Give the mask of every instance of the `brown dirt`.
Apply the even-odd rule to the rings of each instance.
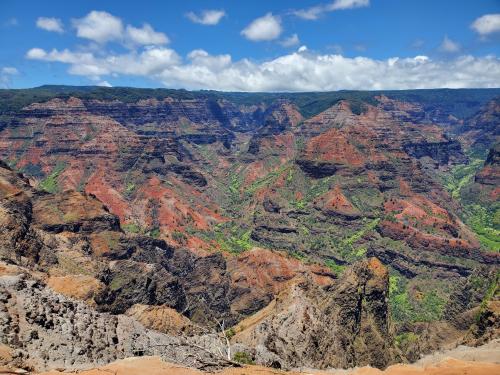
[[[125,314],[137,320],[147,327],[168,334],[178,334],[194,332],[196,328],[189,319],[180,314],[175,310],[166,306],[152,306],[137,304],[127,310]]]
[[[347,372],[343,370],[335,370],[327,372],[307,371],[309,372],[287,372],[256,366],[246,366],[239,368],[230,368],[217,373],[221,375],[271,375],[286,374],[290,375],[307,374],[323,375],[327,374],[372,375],[468,375],[497,375],[500,371],[500,364],[480,362],[464,361],[453,359],[448,359],[439,363],[425,367],[420,367],[408,365],[398,365],[392,366],[384,371],[368,367],[357,369],[352,372]],[[107,375],[111,374],[120,375],[136,375],[140,374],[157,375],[200,375],[205,373],[198,370],[185,368],[169,363],[165,363],[158,357],[139,357],[135,358],[128,358],[97,369],[78,372],[82,375]],[[57,371],[51,371],[39,375],[57,375],[64,373]]]
[[[92,298],[100,291],[103,286],[102,283],[93,277],[86,275],[69,275],[65,276],[52,276],[48,278],[47,285],[55,291],[68,297],[86,301],[92,301]]]

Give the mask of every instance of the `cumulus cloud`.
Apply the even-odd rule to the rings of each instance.
[[[283,46],[286,47],[291,47],[296,46],[301,43],[300,42],[298,35],[296,33],[284,39],[279,43]]]
[[[296,16],[306,20],[315,20],[325,13],[341,10],[357,8],[369,6],[371,0],[335,0],[328,4],[322,4],[311,7],[310,8],[297,10],[293,12]]]
[[[63,23],[60,19],[56,18],[43,17],[39,17],[36,22],[36,26],[41,29],[52,32],[63,33],[64,31]]]
[[[103,11],[97,11],[93,10],[83,18],[73,20],[73,26],[76,28],[78,37],[89,39],[98,43],[104,43],[109,41],[118,40],[122,38],[124,26],[121,19]]]
[[[500,32],[500,14],[487,14],[478,18],[473,22],[471,26],[474,31],[483,36],[485,36],[493,33]]]
[[[82,18],[73,20],[72,22],[78,37],[85,38],[97,43],[102,46],[108,42],[117,42],[129,48],[133,49],[139,46],[162,45],[169,43],[169,39],[166,34],[154,30],[150,24],[146,23],[141,27],[135,27],[131,25],[125,25],[121,19],[107,12],[94,10]]]
[[[459,52],[461,48],[460,44],[452,40],[447,36],[445,36],[439,48],[442,52],[450,53],[454,53]]]
[[[160,47],[149,47],[140,52],[135,51],[123,54],[111,54],[101,57],[96,56],[91,52],[79,52],[71,51],[66,49],[61,51],[54,49],[49,52],[39,48],[34,48],[28,51],[26,55],[27,59],[64,63],[70,65],[69,70],[70,74],[86,76],[95,80],[99,80],[102,75],[116,74],[146,76],[153,76],[175,65],[180,64],[181,60],[175,51],[171,49]]]
[[[54,49],[50,51],[34,48],[27,52],[27,58],[34,60],[60,62],[68,65],[70,74],[81,75],[97,81],[108,75],[125,75],[145,77],[169,87],[193,89],[211,89],[231,91],[323,91],[345,89],[377,90],[382,89],[410,89],[447,87],[451,88],[468,87],[500,87],[500,59],[494,56],[479,57],[462,56],[446,61],[435,61],[426,56],[416,56],[412,58],[393,58],[380,60],[363,57],[348,58],[338,54],[320,54],[312,53],[304,46],[295,52],[261,62],[255,62],[245,58],[234,62],[230,54],[212,55],[204,50],[193,50],[184,60],[172,49],[164,47],[148,47],[139,52],[133,51],[121,54],[95,55],[91,52],[80,52]]]
[[[246,28],[241,31],[241,34],[251,41],[268,41],[276,39],[282,34],[281,20],[279,17],[275,16],[271,13],[267,13],[266,15],[256,19],[251,22]]]
[[[197,14],[193,12],[188,12],[185,16],[193,22],[204,25],[217,25],[220,21],[226,14],[224,10],[205,10],[200,13],[202,14]]]
[[[5,88],[9,88],[12,80],[12,77],[20,73],[18,71],[15,67],[2,67],[0,70],[0,87]]]
[[[136,45],[161,45],[169,43],[169,39],[165,34],[160,32],[156,32],[150,25],[146,23],[142,28],[137,28],[130,25],[126,26],[126,33],[127,39]]]

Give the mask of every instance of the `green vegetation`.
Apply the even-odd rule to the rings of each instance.
[[[124,224],[122,225],[122,229],[126,232],[130,233],[134,233],[137,234],[142,232],[140,227],[137,224],[133,223],[127,223],[129,224]]]
[[[187,238],[185,234],[179,231],[175,230],[172,234],[172,236],[173,240],[179,243],[184,244],[187,240]]]
[[[132,182],[128,182],[126,185],[125,191],[125,195],[127,196],[131,196],[135,190],[136,189],[136,185]]]
[[[485,155],[477,150],[469,153],[471,161],[469,164],[455,166],[451,169],[450,173],[443,178],[444,184],[454,199],[459,200],[463,205],[462,219],[476,234],[483,247],[487,250],[496,252],[500,252],[500,204],[496,203],[490,206],[485,207],[478,203],[482,200],[477,196],[468,191],[468,187],[473,183],[475,175],[483,165]]]
[[[306,205],[306,202],[303,200],[298,200],[293,202],[292,203],[292,204],[296,209],[301,210],[305,209]]]
[[[276,170],[269,173],[264,177],[255,181],[247,188],[245,190],[246,195],[250,196],[254,194],[258,190],[275,182],[280,175],[291,168],[290,165],[284,165]]]
[[[299,251],[294,251],[290,253],[291,256],[296,259],[300,261],[305,262],[308,258],[305,254]]]
[[[394,274],[389,277],[389,303],[393,319],[397,322],[428,322],[441,319],[446,301],[438,295],[437,290],[432,290],[423,293],[419,292],[420,298],[411,297],[407,287],[407,280],[398,275]]]
[[[491,251],[500,252],[500,208],[496,205],[498,207],[493,207],[489,210],[477,204],[472,204],[464,206],[464,218],[466,223],[473,229],[482,245],[487,249]]]
[[[111,291],[115,291],[121,288],[125,285],[126,285],[129,280],[128,275],[119,274],[115,274],[109,285],[109,287]]]
[[[334,245],[338,250],[343,259],[350,262],[364,257],[368,248],[362,246],[360,247],[355,247],[355,244],[366,234],[376,228],[376,227],[380,221],[380,217],[369,221],[365,218],[363,218],[365,225],[359,230],[353,233],[335,244]]]
[[[45,102],[57,97],[64,99],[75,97],[86,100],[119,100],[126,103],[131,103],[143,99],[155,98],[159,100],[169,97],[180,99],[206,99],[216,107],[217,100],[224,99],[231,101],[236,104],[251,105],[268,104],[278,99],[284,99],[289,100],[297,106],[302,115],[306,118],[313,116],[325,110],[341,100],[348,100],[354,113],[361,113],[365,110],[366,104],[376,104],[376,96],[385,95],[393,99],[418,103],[423,106],[424,110],[434,106],[438,102],[443,112],[451,114],[459,118],[465,118],[472,115],[486,102],[500,95],[500,89],[446,89],[424,90],[350,91],[288,93],[244,93],[240,92],[194,91],[163,89],[152,89],[119,87],[113,88],[90,86],[73,86],[47,85],[32,89],[0,90],[0,115],[6,116],[34,102]]]
[[[155,238],[155,239],[159,237],[160,235],[160,229],[156,227],[152,229],[148,232],[148,234],[149,236]]]
[[[313,185],[309,187],[306,193],[305,198],[306,201],[309,202],[330,190],[337,176],[331,176],[319,179],[316,182],[312,181]]]
[[[253,360],[250,356],[250,355],[245,352],[236,352],[233,357],[233,360],[236,362],[243,364],[252,365],[256,363]]]
[[[66,212],[68,213],[64,214],[62,220],[66,223],[73,222],[77,220],[78,220],[79,217],[77,213],[73,212]]]
[[[222,232],[216,232],[216,239],[219,245],[222,250],[234,254],[239,254],[252,248],[252,246],[250,238],[251,234],[251,229],[241,234],[236,233],[227,235]]]
[[[230,328],[225,331],[225,334],[228,339],[230,339],[235,336],[236,333],[233,327]]]
[[[378,189],[366,187],[350,190],[346,190],[346,196],[349,200],[356,208],[362,212],[369,212],[383,205],[384,200],[384,196]]]
[[[48,175],[45,179],[40,182],[39,186],[41,189],[46,191],[50,193],[56,193],[58,190],[58,182],[57,180],[60,174],[65,168],[66,164],[63,162],[59,162],[53,170],[50,175]]]
[[[240,191],[241,182],[238,175],[232,175],[229,187],[230,192],[235,195],[239,195]]]
[[[474,158],[469,164],[463,164],[454,166],[451,170],[449,175],[444,177],[444,185],[454,199],[460,198],[461,192],[464,187],[471,181],[476,173],[481,167],[484,161],[483,159]]]
[[[362,229],[356,232],[347,238],[342,242],[346,245],[352,246],[355,242],[356,242],[368,232],[376,228],[376,227],[380,221],[380,218],[375,218],[367,223]]]
[[[419,340],[419,336],[412,332],[405,332],[395,336],[395,344],[399,349],[406,347],[410,344],[414,343]]]
[[[497,273],[494,278],[491,282],[481,303],[480,306],[479,310],[476,316],[476,322],[477,320],[478,322],[482,315],[485,311],[488,305],[488,304],[496,294],[498,290],[498,287],[499,273]]]
[[[341,265],[336,263],[335,261],[329,259],[324,262],[327,267],[338,277],[343,273],[346,267],[345,265]]]

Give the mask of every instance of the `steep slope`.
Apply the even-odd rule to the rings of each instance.
[[[333,276],[325,267],[302,264],[297,260],[264,249],[254,249],[237,258],[226,259],[220,252],[199,256],[187,249],[168,246],[164,241],[141,235],[127,234],[121,230],[118,218],[107,210],[95,197],[69,190],[53,194],[37,191],[25,179],[3,164],[0,168],[0,208],[2,212],[2,223],[0,235],[0,255],[2,259],[24,265],[43,273],[48,284],[56,290],[71,297],[81,298],[103,310],[119,313],[124,313],[134,305],[159,305],[175,309],[197,322],[213,325],[215,317],[233,322],[262,308],[283,288],[287,281],[298,275],[310,274],[317,284],[326,285],[332,282]]]
[[[4,168],[0,169],[2,199],[0,237],[2,257],[47,274],[47,283],[66,295],[84,299],[102,311],[131,314],[151,327],[177,330],[154,320],[154,316],[168,316],[172,309],[199,324],[214,326],[216,318],[232,325],[267,306],[297,276],[312,278],[318,290],[343,278],[348,266],[373,255],[389,267],[390,285],[388,299],[395,326],[396,343],[411,356],[443,344],[424,328],[415,331],[425,345],[417,349],[408,344],[411,330],[445,320],[448,308],[464,283],[490,285],[500,260],[498,253],[498,178],[495,145],[498,127],[497,90],[430,90],[402,92],[353,92],[285,94],[259,94],[82,88],[46,88],[38,90],[1,93],[0,154],[15,171],[25,173],[29,181]],[[476,288],[472,300],[479,306],[487,294],[487,288]],[[462,306],[461,313],[476,308]],[[491,148],[488,158],[483,150]]]
[[[258,363],[281,368],[307,367],[314,368],[350,367],[369,364],[381,368],[385,367],[394,360],[394,351],[390,328],[388,307],[386,302],[388,291],[388,271],[375,257],[356,265],[346,273],[341,281],[323,290],[319,288],[306,279],[295,280],[287,290],[278,295],[275,301],[263,310],[236,325],[233,341],[258,349],[252,355]]]

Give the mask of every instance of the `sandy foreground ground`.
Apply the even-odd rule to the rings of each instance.
[[[496,375],[500,374],[500,364],[455,360],[457,359],[448,359],[438,364],[422,367],[407,365],[398,365],[392,366],[384,371],[367,367],[347,372],[340,370],[338,371],[334,370],[326,372],[313,371],[309,372],[286,372],[255,366],[247,366],[240,368],[230,368],[218,373],[220,375],[299,375],[308,374],[321,375],[325,374],[374,375],[485,375]],[[200,371],[192,369],[188,369],[164,362],[158,357],[141,357],[124,359],[98,369],[79,372],[78,374],[85,375],[159,375],[198,375],[207,374]],[[56,371],[51,371],[42,375],[59,375],[63,373]]]
[[[461,346],[451,350],[435,353],[425,357],[413,365],[404,365],[400,364],[391,366],[383,371],[369,367],[360,368],[349,370],[330,370],[326,371],[310,370],[295,372],[287,372],[256,366],[247,366],[239,368],[227,368],[217,375],[300,375],[308,374],[315,375],[500,375],[500,339],[481,347],[473,348]],[[158,357],[138,357],[124,359],[96,369],[78,372],[82,375],[166,375],[202,375],[206,373],[197,370],[184,368],[173,364],[164,362]],[[52,371],[39,375],[53,375],[68,374],[56,371]]]

